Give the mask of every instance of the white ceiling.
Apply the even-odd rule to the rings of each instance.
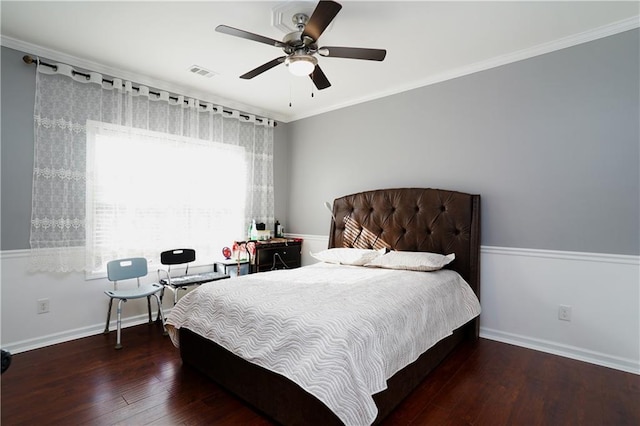
[[[331,25],[321,36],[318,45],[381,48],[388,50],[384,62],[319,57],[319,63],[333,86],[318,92],[308,77],[292,77],[284,65],[280,65],[251,80],[240,80],[238,76],[283,54],[279,48],[215,32],[215,26],[223,24],[279,40],[284,36],[292,15],[297,12],[312,13],[317,2],[286,1],[166,2],[101,2],[89,1],[53,2],[1,1],[1,32],[3,45],[119,77],[286,122],[433,83],[637,27],[640,2],[597,2],[521,2],[341,1],[343,7]],[[199,76],[187,71],[194,64],[217,73],[212,79]]]

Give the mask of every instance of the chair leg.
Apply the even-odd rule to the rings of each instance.
[[[168,335],[168,333],[166,329],[162,307],[160,299],[157,294],[152,295],[156,298],[158,305],[158,316],[160,317],[163,328],[163,334],[164,336]]]
[[[161,289],[159,300],[160,300],[160,304],[162,304],[165,290],[165,288],[167,287],[163,286],[162,291]],[[160,320],[160,313],[159,310],[156,318],[156,322]]]
[[[178,293],[181,288],[177,287],[174,292],[174,307],[177,303],[178,299]]]
[[[151,306],[150,297],[152,296],[147,296],[148,314],[148,323],[152,323],[153,321],[152,322]]]
[[[120,349],[122,348],[121,339],[121,319],[122,303],[127,301],[125,300],[127,299],[120,299],[117,306],[117,340],[116,344],[115,349]]]
[[[109,304],[108,308],[107,317],[105,328],[103,332],[103,334],[108,334],[109,332],[110,315],[111,313],[112,308],[113,298],[110,298],[109,300]]]

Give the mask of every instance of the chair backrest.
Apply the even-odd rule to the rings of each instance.
[[[139,257],[140,258],[125,258],[111,261],[107,263],[107,272],[109,280],[115,282],[121,280],[143,277],[147,275],[147,259]]]
[[[173,265],[189,263],[194,261],[196,255],[194,249],[188,249],[177,249],[165,251],[161,253],[161,263],[165,265]]]

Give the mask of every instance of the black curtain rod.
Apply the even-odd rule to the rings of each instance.
[[[29,55],[23,56],[23,61],[28,64],[33,64],[46,66],[51,68],[55,71],[58,66],[44,62],[39,59],[35,59]],[[79,75],[85,77],[87,80],[90,79],[90,75],[85,73],[80,72],[75,70],[71,70],[73,75]],[[102,81],[113,85],[113,80],[103,78]],[[155,92],[150,90],[149,93],[159,97],[161,93]],[[232,111],[228,111],[223,109],[222,113],[226,113],[232,116],[233,112]],[[240,117],[245,118],[247,121],[250,117],[244,114],[240,114]],[[169,96],[169,99],[176,101],[178,101],[178,98],[173,96]],[[262,122],[265,120],[256,116],[256,121]],[[132,86],[133,90],[139,91],[139,87]],[[277,126],[277,122],[274,121],[274,127]],[[183,102],[186,104],[189,102],[185,101]],[[217,111],[216,107],[213,108]],[[204,108],[201,104],[200,106]]]

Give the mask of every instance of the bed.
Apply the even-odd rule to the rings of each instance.
[[[230,344],[223,335],[217,343],[208,338],[215,333],[196,324],[196,318],[214,315],[209,307],[228,296],[220,294],[222,287],[237,284],[230,292],[249,300],[263,281],[270,282],[272,300],[266,295],[252,308],[259,312],[268,311],[279,298],[290,297],[279,281],[288,273],[297,279],[299,288],[313,287],[311,282],[316,274],[334,278],[338,281],[349,275],[365,276],[366,283],[377,283],[378,276],[392,277],[378,268],[326,264],[322,263],[289,271],[276,271],[237,278],[226,283],[202,287],[182,298],[168,319],[168,328],[185,364],[191,365],[229,390],[272,419],[284,425],[309,424],[375,424],[385,418],[461,341],[478,338],[479,325],[478,310],[464,324],[459,318],[453,330],[431,342],[434,337],[421,334],[412,340],[411,351],[417,351],[422,344],[425,350],[409,357],[411,362],[398,368],[386,359],[378,360],[379,356],[362,355],[359,349],[330,365],[331,374],[322,371],[326,358],[316,355],[314,362],[303,367],[296,367],[294,372],[279,369],[281,362],[277,359],[266,367],[261,357],[248,356],[243,347]],[[480,195],[426,188],[400,188],[367,191],[334,199],[328,249],[347,247],[380,252],[423,252],[447,255],[454,259],[440,271],[430,273],[407,271],[393,271],[393,279],[398,281],[397,288],[411,287],[412,277],[441,277],[466,280],[465,286],[479,301],[480,289],[479,275]],[[320,388],[327,376],[340,376],[344,370],[346,379],[358,383],[378,380],[371,388],[370,403],[357,401],[343,410],[338,400],[350,401],[351,395],[340,397],[326,396]],[[250,346],[254,344],[255,336],[247,336],[256,327],[265,327],[265,334],[271,331],[271,318],[260,318],[259,322],[241,331],[229,332],[230,318],[212,317],[211,329],[243,336]],[[305,322],[302,329],[296,325],[295,333],[287,332],[287,338],[293,334],[309,332],[308,336],[295,336],[300,340],[307,339],[310,347],[319,333],[314,333],[315,323]],[[331,305],[336,318],[343,312],[347,322],[356,317],[359,307],[347,304],[337,309]],[[364,379],[342,367],[345,359],[366,364]],[[207,287],[218,293],[209,299],[207,309],[197,304]],[[348,382],[327,383],[328,388],[339,388],[338,392],[348,392],[351,388]],[[379,377],[369,379],[378,364],[387,375],[381,387]],[[344,339],[328,336],[323,330],[322,339],[330,339],[340,352]],[[323,286],[322,293],[312,294],[316,304],[324,306],[323,295],[328,292]],[[301,300],[297,316],[311,311]],[[280,318],[281,312],[274,311],[279,322],[289,324],[293,320]],[[266,345],[291,347],[290,340]],[[418,311],[420,306],[407,304],[406,312]],[[319,378],[307,377],[309,367]],[[237,317],[254,316],[238,311]],[[368,298],[366,294],[344,300]],[[250,362],[235,353],[251,358]]]

